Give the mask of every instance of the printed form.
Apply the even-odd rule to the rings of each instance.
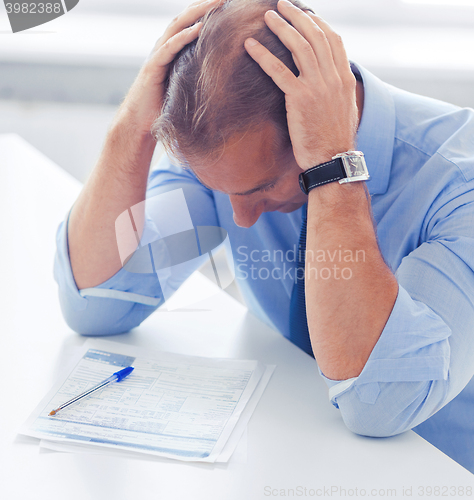
[[[183,460],[212,462],[228,460],[232,451],[224,447],[233,433],[234,449],[275,367],[266,367],[256,361],[194,357],[143,349],[107,341],[90,340],[85,343],[69,374],[60,381],[41,402],[22,428],[22,434],[58,442],[84,444],[145,453]],[[125,380],[113,384],[52,416],[48,416],[50,411],[126,366],[134,366],[134,370]]]

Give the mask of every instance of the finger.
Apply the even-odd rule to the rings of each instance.
[[[192,25],[206,14],[211,9],[221,4],[225,0],[200,0],[188,6],[183,12],[173,19],[160,40],[164,43],[170,38],[186,28]]]
[[[278,1],[278,10],[294,27],[304,39],[308,41],[314,52],[321,72],[326,80],[332,80],[338,77],[337,70],[333,57],[331,47],[325,33],[320,27],[308,14],[295,6],[291,3],[285,0]]]
[[[320,17],[313,13],[307,12],[308,16],[316,23],[325,34],[331,48],[332,56],[338,72],[343,77],[349,74],[352,78],[352,73],[347,55],[341,36],[335,32],[329,24]]]
[[[260,66],[265,73],[272,78],[274,82],[285,94],[289,94],[292,92],[298,92],[298,79],[286,65],[261,44],[252,38],[247,38],[244,45],[249,54]]]
[[[151,59],[154,67],[155,65],[164,67],[171,63],[175,57],[183,48],[197,37],[202,26],[201,21],[188,28],[186,28],[170,38],[154,53]]]
[[[306,75],[313,78],[321,79],[321,75],[315,53],[310,43],[291,25],[274,11],[267,11],[265,14],[265,21],[270,30],[275,34],[291,53],[298,69],[302,76]]]
[[[190,5],[169,24],[162,36],[158,39],[145,62],[150,61],[155,55],[158,50],[163,45],[170,39],[185,29],[192,26],[210,10],[220,4],[224,0],[198,0],[198,1]]]

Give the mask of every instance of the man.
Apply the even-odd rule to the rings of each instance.
[[[182,188],[195,226],[219,225],[227,229],[234,248],[243,290],[252,310],[265,317],[286,336],[316,358],[321,373],[330,387],[330,398],[351,431],[368,436],[390,436],[412,428],[474,473],[473,427],[474,316],[474,112],[388,87],[362,68],[349,64],[341,40],[321,18],[284,0],[215,0],[193,4],[170,25],[140,72],[111,127],[97,166],[59,233],[56,272],[64,314],[71,327],[83,334],[104,334],[128,331],[153,312],[163,293],[154,274],[136,275],[124,271],[116,248],[115,221],[120,214],[144,200],[148,184],[148,196]],[[306,262],[284,262],[294,274],[283,272],[274,258],[271,281],[241,267],[252,256],[274,249],[284,255],[299,244]],[[155,144],[152,129],[176,161],[165,158],[148,180],[148,170]],[[357,148],[366,156],[370,181],[359,154],[349,153]],[[269,263],[261,257],[251,264],[259,271]],[[147,229],[144,217],[136,221],[138,234]],[[349,165],[345,171],[336,155],[345,153]],[[298,266],[305,265],[304,289]]]

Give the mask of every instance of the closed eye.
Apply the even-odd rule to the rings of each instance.
[[[266,192],[271,190],[275,187],[275,183],[272,183],[262,188],[261,191]]]

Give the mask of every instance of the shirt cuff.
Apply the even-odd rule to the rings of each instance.
[[[350,390],[356,391],[360,401],[374,405],[380,392],[379,383],[390,382],[414,382],[447,379],[450,360],[450,347],[447,339],[451,335],[451,331],[441,317],[425,304],[411,298],[407,291],[399,284],[398,295],[392,311],[380,337],[371,353],[367,362],[359,376],[345,380],[333,380],[326,378],[319,368],[319,372],[329,387],[329,397],[333,405],[338,408],[337,398]]]

